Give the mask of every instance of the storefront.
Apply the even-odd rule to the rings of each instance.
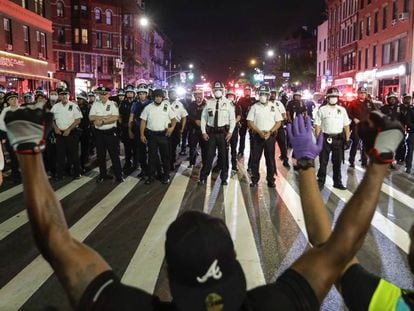
[[[20,55],[4,51],[0,51],[0,84],[2,84],[8,89],[13,89],[21,94],[29,91],[33,91],[38,87],[42,87],[48,91],[53,86],[52,83],[58,81],[53,78],[54,66],[46,61]]]
[[[363,87],[367,89],[369,94],[373,94],[376,96],[378,87],[376,82],[375,75],[377,70],[375,68],[374,70],[370,70],[362,72],[358,72],[356,75],[355,79],[356,83],[356,88],[361,87]]]
[[[402,95],[403,93],[407,91],[407,84],[409,72],[408,68],[408,64],[404,63],[405,64],[401,64],[380,69],[376,71],[375,75],[378,85],[378,96],[382,101],[389,92],[394,92],[398,94],[398,96]]]
[[[345,78],[335,79],[333,84],[344,96],[348,94],[352,94],[354,91],[353,87],[354,79],[350,77]]]

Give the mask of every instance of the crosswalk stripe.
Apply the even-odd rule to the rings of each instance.
[[[210,207],[211,203],[210,204],[211,192],[211,174],[209,174],[209,175],[206,182],[205,191],[205,196],[203,208],[203,212],[205,213],[209,213],[210,209],[211,211]]]
[[[11,198],[12,197],[17,195],[23,192],[23,185],[21,184],[18,185],[13,187],[7,190],[0,193],[0,203],[5,201]]]
[[[153,294],[165,254],[164,246],[165,242],[165,236],[168,226],[176,219],[181,206],[182,201],[188,185],[189,177],[182,175],[182,172],[187,168],[181,165],[156,211],[147,229],[122,278],[122,282],[128,285],[134,286]]]
[[[26,210],[23,210],[2,223],[0,225],[0,241],[2,240],[19,228],[24,225],[28,222],[28,218]],[[59,200],[62,200],[80,188],[88,182],[98,175],[98,169],[91,171],[88,175],[82,176],[79,180],[75,180],[66,185],[55,192],[55,193]]]
[[[24,304],[54,272],[47,262],[39,255],[2,288],[0,290],[0,310],[16,310],[22,307]],[[128,177],[125,182],[119,185],[106,196],[83,217],[70,228],[71,233],[74,238],[80,241],[84,241],[89,234],[107,217],[124,198],[138,183],[139,179]]]
[[[389,196],[403,204],[409,208],[414,210],[414,199],[408,195],[394,187],[390,186],[385,183],[383,183],[381,188],[382,189],[380,190]],[[363,173],[365,173],[365,169],[362,168],[358,166],[354,167],[359,171]]]
[[[238,179],[231,178],[228,186],[225,187],[225,214],[226,224],[229,229],[234,241],[238,262],[240,262],[246,277],[247,284],[247,288],[250,289],[266,284],[266,283],[254,236],[252,228],[250,223],[240,185]]]
[[[407,254],[409,250],[410,240],[408,233],[377,211],[376,210],[372,221],[372,225],[377,229],[396,245]],[[327,175],[326,179],[327,183],[325,185],[328,189],[342,200],[342,201],[347,202],[349,201],[353,194],[348,190],[338,190],[333,187],[333,181],[331,177]]]

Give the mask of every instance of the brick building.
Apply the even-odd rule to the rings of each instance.
[[[329,86],[332,82],[330,73],[327,67],[328,57],[328,21],[326,21],[318,27],[317,38],[317,67],[316,74],[317,72],[316,90],[323,93],[327,86]]]
[[[0,17],[2,30],[0,37],[0,83],[8,88],[17,90],[19,92],[32,91],[40,86],[48,89],[50,84],[53,80],[53,74],[55,67],[53,59],[52,44],[52,24],[50,20],[49,0],[40,0],[36,1],[22,0],[0,0]]]

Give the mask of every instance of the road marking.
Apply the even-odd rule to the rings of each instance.
[[[409,250],[410,241],[408,233],[377,211],[376,210],[371,224],[397,246],[407,254]],[[348,190],[340,190],[333,187],[333,181],[331,177],[327,175],[326,179],[327,183],[325,185],[328,189],[342,200],[342,201],[347,202],[349,201],[353,194]]]
[[[0,224],[0,241],[2,240],[19,228],[24,225],[28,222],[28,216],[25,208],[24,210],[16,214]],[[64,186],[55,192],[55,193],[59,200],[62,200],[80,188],[91,180],[98,175],[97,168],[86,175],[81,177],[79,180],[75,180]]]
[[[250,289],[266,284],[266,281],[264,275],[253,232],[249,219],[238,179],[230,178],[228,186],[225,186],[225,219],[235,245],[236,254],[245,274],[247,283],[247,288]]]
[[[181,165],[173,180],[156,211],[149,225],[142,238],[140,243],[127,268],[121,281],[126,284],[137,287],[153,294],[165,254],[164,246],[165,244],[165,236],[167,229],[172,222],[176,219],[181,206],[182,201],[187,188],[190,178],[181,174],[187,168]]]
[[[0,203],[9,199],[12,197],[17,195],[23,192],[23,185],[21,184],[18,185],[13,187],[1,193],[0,194]]]
[[[25,303],[53,273],[53,271],[47,262],[39,255],[2,288],[0,290],[0,310],[16,310],[22,307]],[[70,229],[72,236],[79,241],[84,241],[89,234],[103,221],[138,183],[139,179],[128,177],[125,182],[121,183],[106,196],[75,224]]]

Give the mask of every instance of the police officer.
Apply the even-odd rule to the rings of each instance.
[[[29,91],[25,93],[23,97],[24,102],[23,102],[22,106],[32,105],[34,103],[33,100],[33,96],[32,92]]]
[[[38,87],[35,91],[35,103],[40,105],[44,107],[45,110],[48,110],[49,107],[46,106],[48,99],[46,93],[44,89],[40,87]]]
[[[306,117],[307,113],[307,108],[301,98],[302,94],[298,91],[294,91],[293,94],[293,99],[287,103],[286,109],[287,113],[287,123],[291,123],[296,116],[300,114],[301,114]]]
[[[57,103],[58,99],[58,95],[57,90],[51,90],[49,96],[49,101],[50,107],[54,107],[52,106]]]
[[[15,91],[11,91],[6,94],[4,98],[6,107],[2,111],[0,115],[0,135],[1,139],[5,139],[5,148],[9,155],[11,163],[11,177],[14,183],[21,183],[21,175],[19,169],[18,161],[15,153],[10,143],[6,133],[6,129],[4,119],[8,111],[14,111],[18,109],[18,95]],[[0,143],[1,145],[1,140]],[[1,170],[0,173],[1,175]]]
[[[347,188],[342,184],[341,171],[341,163],[343,159],[344,148],[349,148],[350,131],[349,126],[351,122],[349,119],[346,109],[338,104],[339,102],[339,92],[337,88],[332,87],[327,90],[326,97],[328,104],[319,108],[316,114],[314,123],[316,136],[318,137],[321,132],[324,136],[323,148],[319,156],[320,163],[320,167],[317,175],[319,187],[322,188],[325,183],[326,175],[326,170],[330,154],[332,152],[333,173],[334,187],[344,191]]]
[[[204,96],[203,90],[199,89],[195,89],[193,93],[195,100],[189,105],[188,112],[188,121],[189,141],[190,154],[189,159],[189,168],[192,168],[196,164],[197,154],[197,145],[199,145],[201,150],[201,157],[204,164],[206,158],[207,142],[203,138],[201,130],[201,115],[206,103]]]
[[[370,112],[376,110],[373,104],[367,97],[367,89],[363,87],[358,87],[357,94],[358,98],[352,101],[348,107],[348,113],[351,120],[351,141],[352,143],[350,151],[349,158],[350,167],[352,168],[356,167],[354,163],[356,154],[358,147],[359,147],[361,155],[361,165],[366,168],[367,164],[367,157],[364,151],[362,139],[361,141],[357,135],[356,128],[359,122],[368,120]]]
[[[406,129],[407,133],[406,139],[407,153],[405,161],[406,169],[406,173],[410,174],[411,172],[413,159],[414,143],[414,108],[411,95],[407,93],[403,95],[403,103],[405,107],[405,111],[404,122],[403,124]]]
[[[65,160],[68,155],[68,165],[73,167],[74,171],[74,179],[79,179],[81,170],[80,167],[80,161],[78,152],[79,148],[79,134],[77,130],[82,118],[82,114],[77,104],[69,100],[69,91],[66,86],[62,86],[57,89],[58,94],[61,96],[61,101],[57,103],[52,107],[51,112],[53,114],[54,118],[53,126],[56,138],[57,163],[56,170],[56,179],[59,180],[63,179],[63,175],[65,170],[66,165]]]
[[[7,92],[6,88],[2,85],[0,85],[0,114],[2,110],[6,107],[6,103],[5,96]]]
[[[170,156],[171,164],[171,169],[175,169],[176,155],[176,149],[179,144],[185,128],[187,120],[188,113],[183,104],[179,101],[176,89],[173,87],[168,90],[169,101],[170,105],[174,112],[176,116],[176,125],[172,134],[170,138],[171,148],[171,158]]]
[[[260,164],[260,160],[264,151],[266,161],[267,173],[267,181],[268,187],[273,188],[275,187],[275,178],[274,176],[276,172],[275,153],[275,141],[276,133],[280,127],[283,118],[279,110],[274,102],[270,101],[270,89],[266,86],[261,86],[259,89],[259,102],[252,106],[247,117],[249,127],[252,131],[253,141],[254,146],[253,151],[252,164],[251,187],[257,187],[260,177],[259,170]]]
[[[139,84],[137,88],[137,93],[138,99],[133,101],[129,118],[128,130],[130,139],[132,139],[136,145],[137,154],[139,163],[140,163],[141,171],[138,177],[148,176],[147,145],[141,141],[140,136],[140,131],[141,117],[142,111],[152,102],[148,99],[149,89],[148,85],[144,84]],[[135,91],[132,85],[128,85],[126,90],[126,94],[127,98],[131,98],[135,95]]]
[[[189,136],[189,132],[188,119],[187,121],[187,126],[185,127],[183,132],[181,136],[181,150],[179,154],[182,155],[186,155],[186,149],[188,144]],[[193,93],[191,89],[188,89],[186,93],[185,98],[183,102],[184,107],[187,111],[188,112],[190,106],[193,101]]]
[[[95,136],[100,175],[97,180],[98,184],[102,182],[106,179],[113,179],[113,176],[107,175],[106,158],[106,151],[109,153],[117,182],[124,182],[120,159],[120,143],[117,131],[117,123],[119,119],[119,110],[115,102],[109,100],[110,89],[106,87],[100,87],[96,90],[99,97],[95,101],[90,110],[89,117],[95,128]]]
[[[224,84],[218,81],[214,83],[213,91],[214,93],[214,98],[208,100],[201,117],[201,129],[204,139],[207,143],[207,150],[206,159],[200,173],[199,185],[204,185],[211,171],[212,165],[217,148],[218,154],[218,161],[221,165],[221,185],[227,185],[228,171],[228,165],[226,158],[227,144],[230,142],[235,125],[235,112],[232,103],[224,97]]]
[[[148,144],[149,167],[148,178],[144,183],[149,185],[153,182],[157,164],[158,152],[160,153],[163,169],[163,175],[160,181],[164,184],[168,184],[170,181],[170,158],[171,154],[169,137],[170,138],[176,125],[176,116],[172,107],[168,101],[164,100],[164,92],[160,89],[153,90],[154,101],[145,107],[141,114],[140,135],[142,143]]]
[[[289,99],[285,91],[281,91],[279,94],[280,101],[285,107],[285,109],[289,101]]]
[[[95,101],[95,93],[91,91],[87,93],[88,97],[88,103],[90,107],[90,109]]]
[[[232,104],[235,111],[235,127],[230,141],[231,157],[232,172],[238,172],[237,161],[237,147],[239,136],[240,120],[241,122],[242,112],[240,105],[236,105],[236,94],[233,88],[226,91],[226,98],[231,101]],[[226,152],[227,158],[228,156],[228,152]]]
[[[247,118],[248,112],[250,108],[256,101],[254,97],[251,97],[251,94],[252,90],[250,86],[245,86],[244,91],[244,96],[239,99],[237,105],[239,105],[241,109],[242,113],[242,117],[240,122],[239,137],[240,135],[239,146],[239,151],[238,155],[242,156],[244,155],[245,143],[245,139],[248,127],[247,124]]]
[[[117,97],[117,101],[116,101],[118,104],[119,106],[125,99],[125,94],[126,96],[124,89],[123,90],[122,88],[118,90]]]
[[[280,128],[278,130],[276,136],[276,141],[279,147],[281,153],[280,158],[283,162],[283,166],[287,167],[285,168],[290,168],[289,159],[288,160],[287,149],[287,144],[286,131],[284,123],[286,122],[287,118],[286,109],[282,102],[278,100],[277,99],[277,91],[273,88],[270,93],[270,97],[269,100],[276,105],[276,106],[283,118],[282,124]]]
[[[119,118],[120,132],[121,140],[124,145],[125,157],[125,163],[123,168],[124,174],[131,170],[132,171],[136,170],[138,166],[138,151],[137,140],[136,138],[132,139],[129,134],[129,120],[131,112],[132,106],[136,103],[135,96],[135,90],[132,84],[126,87],[126,98],[120,103],[119,108],[120,120]],[[118,97],[121,98],[119,95],[120,94],[118,91]]]
[[[82,119],[79,126],[80,132],[80,163],[83,174],[86,170],[86,165],[89,161],[89,152],[91,136],[90,130],[91,132],[91,124],[89,120],[89,116],[90,108],[88,104],[88,98],[86,92],[80,92],[76,97],[78,105],[82,114]]]

